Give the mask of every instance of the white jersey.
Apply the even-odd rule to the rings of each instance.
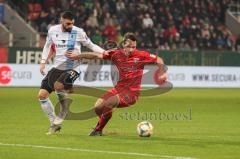
[[[54,67],[58,69],[63,70],[73,69],[80,64],[79,60],[72,60],[68,58],[64,55],[66,51],[75,51],[79,53],[80,55],[81,51],[81,44],[84,46],[88,47],[90,49],[95,52],[102,53],[104,52],[104,50],[98,46],[92,43],[90,39],[87,36],[83,29],[73,26],[72,31],[70,32],[63,32],[62,29],[62,25],[61,24],[53,26],[49,29],[42,55],[42,59],[46,60],[48,56],[50,49],[51,45],[54,44],[56,52]]]

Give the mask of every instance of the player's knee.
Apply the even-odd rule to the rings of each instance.
[[[98,106],[96,107],[95,108],[95,113],[99,116],[104,115],[109,117],[110,118],[111,118],[113,110],[113,108],[105,106]]]
[[[64,89],[64,85],[61,83],[57,81],[54,83],[54,87],[55,91],[62,91]]]
[[[117,96],[113,96],[109,97],[106,101],[105,99],[104,105],[109,108],[113,108],[117,106],[119,102],[119,100]]]
[[[96,102],[94,106],[95,107],[100,107],[104,105],[104,99],[99,98]]]
[[[38,99],[43,100],[48,98],[48,95],[46,93],[40,92],[38,94]]]

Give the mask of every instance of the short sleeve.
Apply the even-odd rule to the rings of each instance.
[[[153,54],[151,54],[147,52],[143,52],[144,59],[144,63],[153,63],[157,62],[157,56]]]

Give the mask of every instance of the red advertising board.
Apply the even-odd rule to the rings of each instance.
[[[7,63],[7,48],[0,48],[0,63]]]

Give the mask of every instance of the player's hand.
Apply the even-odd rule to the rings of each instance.
[[[163,84],[167,81],[167,73],[165,72],[161,73],[160,72],[159,79],[160,83]]]
[[[66,57],[73,60],[79,60],[80,58],[79,54],[73,51],[66,51],[65,54]]]
[[[167,79],[167,75],[166,71],[162,69],[159,69],[155,72],[154,77],[155,83],[159,85],[164,85],[162,84],[166,83]]]
[[[44,75],[46,74],[44,70],[45,70],[45,63],[41,63],[40,66],[40,72],[43,76]]]
[[[112,49],[108,50],[105,50],[103,53],[103,54],[108,55],[109,55],[110,52],[114,50]]]

